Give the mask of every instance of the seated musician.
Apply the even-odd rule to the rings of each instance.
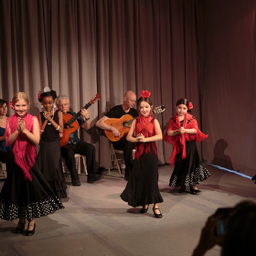
[[[71,175],[72,181],[72,186],[79,186],[81,185],[76,167],[75,156],[73,155],[78,154],[86,156],[87,169],[88,173],[87,182],[92,183],[101,177],[95,173],[96,164],[95,163],[95,148],[92,144],[82,141],[78,137],[77,129],[76,131],[70,134],[67,144],[61,147],[61,154],[64,158],[68,169]],[[69,98],[65,95],[61,95],[57,97],[56,102],[59,110],[63,112],[63,115],[68,114],[73,115],[77,114],[73,112],[69,112]],[[86,130],[90,128],[91,120],[88,111],[82,107],[81,112],[81,116],[77,119],[79,126]]]
[[[120,140],[116,141],[117,142],[112,142],[115,149],[123,150],[124,154],[124,158],[126,167],[125,172],[125,177],[127,181],[129,176],[132,170],[133,162],[133,158],[132,151],[134,147],[134,143],[128,142],[126,139],[126,135],[121,138],[121,135],[119,131],[113,126],[106,124],[105,121],[110,118],[121,118],[123,115],[128,114],[132,116],[134,118],[138,116],[138,111],[133,108],[136,102],[136,95],[135,93],[131,91],[127,91],[124,96],[123,103],[122,105],[118,105],[114,107],[108,112],[99,120],[97,121],[96,126],[104,130],[108,130],[112,132],[114,137],[120,137]]]

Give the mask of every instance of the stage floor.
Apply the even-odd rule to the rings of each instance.
[[[169,187],[168,183],[173,167],[165,165],[159,167],[159,185],[164,202],[159,205],[163,215],[162,219],[153,218],[152,204],[147,214],[139,214],[139,208],[132,208],[120,199],[120,195],[126,185],[126,181],[119,177],[116,170],[111,171],[110,175],[104,175],[102,179],[92,184],[87,184],[85,174],[81,175],[82,186],[78,187],[68,186],[68,198],[64,202],[65,209],[60,210],[53,214],[36,220],[37,225],[35,235],[31,237],[13,233],[18,221],[8,221],[0,220],[0,256],[7,256],[36,256],[46,255],[63,256],[95,256],[160,256],[190,256],[198,241],[201,229],[208,217],[219,207],[228,207],[246,199],[256,200],[256,185],[249,179],[206,165],[212,176],[198,186],[202,191],[199,195],[194,195],[187,193],[179,194],[178,189]],[[220,248],[216,246],[205,255],[209,256],[220,256]],[[69,185],[71,180],[68,176],[67,181]],[[0,181],[1,188],[4,181]]]

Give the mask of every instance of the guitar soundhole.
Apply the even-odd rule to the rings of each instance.
[[[127,122],[124,122],[123,125],[124,127],[129,128],[129,126]]]

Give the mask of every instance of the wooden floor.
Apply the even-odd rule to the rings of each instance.
[[[168,182],[173,169],[169,165],[159,166],[159,185],[164,202],[159,205],[163,215],[162,219],[154,219],[151,205],[147,214],[139,214],[139,208],[133,209],[120,199],[120,195],[126,185],[126,181],[119,177],[116,170],[111,171],[110,175],[104,175],[102,179],[92,184],[86,183],[86,176],[81,174],[82,185],[78,187],[68,186],[68,199],[64,201],[65,208],[50,215],[36,220],[37,225],[35,235],[31,237],[13,233],[18,221],[8,221],[0,220],[0,256],[8,255],[35,256],[48,255],[87,256],[143,256],[183,256],[190,255],[198,241],[201,229],[208,217],[219,207],[232,206],[242,200],[249,199],[256,200],[256,185],[250,180],[234,174],[206,165],[212,176],[198,186],[203,191],[198,195],[193,195],[189,193],[179,194],[178,189],[170,188]],[[216,246],[205,255],[209,256],[220,256],[220,248]],[[1,188],[4,181],[0,181]],[[68,176],[66,181],[71,182]]]

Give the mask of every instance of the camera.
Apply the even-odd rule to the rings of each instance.
[[[230,216],[231,211],[233,211],[233,208],[220,208],[216,211],[215,216],[222,215],[221,219],[218,220],[216,224],[215,231],[215,235],[217,236],[221,236],[225,234],[226,232],[226,228],[229,216]]]

